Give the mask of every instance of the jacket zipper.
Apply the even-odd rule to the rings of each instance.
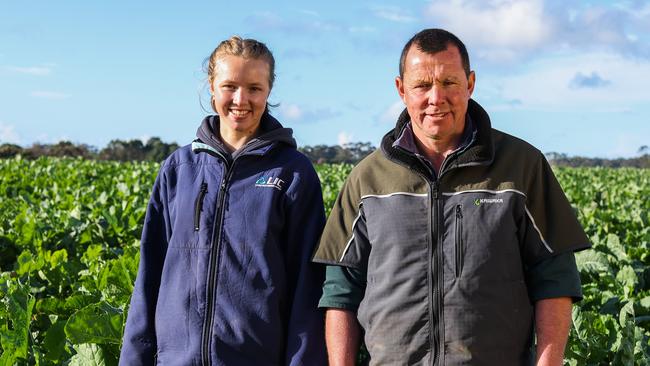
[[[430,191],[429,223],[430,227],[429,237],[428,260],[429,270],[427,276],[430,291],[428,291],[430,334],[430,345],[433,355],[431,365],[435,366],[444,364],[444,340],[443,293],[442,283],[443,275],[443,257],[442,253],[443,233],[441,229],[443,219],[441,215],[442,209],[442,203],[440,199],[439,185],[442,177],[446,172],[447,165],[451,159],[467,150],[474,143],[473,139],[469,144],[462,149],[446,157],[443,161],[438,173],[434,173],[429,163],[422,157],[398,146],[397,148],[403,150],[410,155],[414,155],[429,172],[429,177],[407,165],[401,160],[387,156],[389,160],[405,166],[413,171],[429,183]],[[457,165],[450,168],[451,169],[458,167]],[[435,237],[438,242],[433,242]]]
[[[215,218],[215,227],[213,233],[213,244],[208,267],[208,275],[206,300],[207,304],[206,309],[206,318],[203,325],[202,336],[202,347],[203,365],[207,366],[211,365],[210,352],[210,347],[212,330],[214,319],[214,306],[217,281],[219,256],[221,240],[221,234],[223,223],[223,218],[225,195],[229,181],[232,175],[232,166],[228,167],[226,163],[226,170],[219,190],[216,210],[217,214]]]
[[[443,278],[442,267],[442,254],[439,248],[442,242],[442,233],[440,229],[440,223],[441,219],[440,210],[440,194],[439,181],[440,177],[435,174],[428,163],[421,156],[415,155],[418,159],[429,171],[429,177],[420,173],[418,173],[425,181],[429,183],[430,190],[429,195],[430,199],[429,206],[429,234],[428,257],[428,266],[427,277],[429,289],[428,293],[430,334],[429,341],[433,356],[431,363],[433,366],[444,363],[444,337],[441,336],[441,329],[444,329],[442,311],[442,290],[441,279]],[[446,162],[446,158],[443,162],[440,172],[443,172],[442,168]]]
[[[462,270],[463,258],[464,254],[463,252],[462,229],[462,221],[463,217],[462,212],[462,205],[458,204],[456,207],[455,236],[455,274],[457,279],[459,277]]]
[[[207,183],[202,181],[201,186],[199,193],[195,202],[194,223],[194,229],[195,231],[199,231],[200,225],[200,215],[202,210],[204,197],[207,192]]]
[[[430,190],[429,215],[428,219],[429,227],[428,263],[427,280],[429,291],[427,291],[429,320],[429,330],[430,334],[429,341],[433,356],[432,361],[432,365],[434,365],[437,352],[436,348],[437,346],[437,331],[434,313],[434,296],[435,288],[433,276],[434,259],[434,250],[433,248],[435,244],[433,240],[434,236],[434,207],[435,197],[437,194],[436,187],[430,185]]]
[[[211,366],[210,347],[214,317],[214,304],[216,300],[214,298],[218,283],[217,281],[218,273],[220,245],[222,240],[221,235],[223,224],[223,219],[225,194],[234,171],[234,167],[236,160],[247,151],[253,150],[266,144],[265,140],[258,143],[249,145],[229,163],[228,159],[220,154],[208,153],[214,156],[216,155],[223,160],[226,167],[224,173],[224,178],[221,183],[218,195],[216,210],[215,224],[212,237],[213,243],[208,266],[208,277],[206,293],[206,319],[204,320],[202,332],[202,366]]]
[[[435,268],[431,268],[431,271],[435,270],[433,286],[434,316],[435,323],[433,340],[435,344],[435,351],[432,365],[444,364],[444,338],[442,332],[444,329],[444,325],[442,299],[443,291],[442,287],[443,271],[443,255],[442,251],[443,235],[441,228],[441,223],[442,219],[441,212],[441,203],[439,189],[439,179],[433,183],[433,208],[435,213],[434,218],[434,229],[431,237],[436,237],[435,246],[433,249],[433,263]]]

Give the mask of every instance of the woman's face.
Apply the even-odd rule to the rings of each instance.
[[[216,63],[214,79],[210,87],[213,98],[213,105],[220,117],[220,130],[239,135],[254,135],[259,126],[262,115],[265,109],[270,90],[269,80],[270,74],[270,67],[266,61],[259,59],[247,59],[237,56],[228,55],[218,59]]]

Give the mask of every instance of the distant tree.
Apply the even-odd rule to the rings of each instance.
[[[349,143],[342,146],[338,145],[331,146],[329,145],[325,145],[305,146],[298,149],[304,154],[314,163],[348,163],[355,164],[376,149],[368,142],[363,143],[359,142],[354,143]]]
[[[165,143],[158,137],[152,137],[144,144],[140,139],[134,139],[126,141],[122,140],[111,140],[107,146],[99,152],[99,159],[104,160],[131,161],[133,160],[140,161],[146,160],[159,162],[163,160],[179,147],[176,143]]]
[[[23,148],[18,145],[7,143],[0,145],[0,158],[11,158],[15,156],[23,153]]]
[[[649,149],[648,145],[643,145],[641,146],[640,146],[637,152],[639,154],[643,155],[649,153],[650,147]]]
[[[650,168],[650,154],[645,154],[639,157],[627,158],[608,159],[598,158],[591,158],[578,156],[574,157],[569,157],[565,154],[560,154],[552,152],[545,154],[550,163],[555,166],[578,167],[601,167],[616,168],[623,167],[646,168]]]
[[[140,161],[145,160],[145,155],[144,146],[141,140],[137,139],[126,141],[117,139],[115,140],[111,140],[106,147],[99,152],[99,159],[104,160],[130,161],[135,160]]]
[[[54,145],[47,145],[47,149],[46,153],[48,156],[59,157],[80,157],[88,159],[93,157],[94,153],[90,147],[84,144],[76,145],[69,141],[61,141]]]
[[[163,142],[160,138],[156,137],[151,137],[147,142],[144,147],[146,159],[152,161],[162,161],[174,151],[180,147],[175,143],[168,144]]]
[[[108,145],[98,152],[96,148],[85,144],[74,144],[69,141],[61,141],[55,144],[48,144],[34,143],[31,147],[23,148],[21,146],[7,143],[0,145],[0,158],[10,158],[19,154],[28,159],[35,159],[42,156],[61,157],[80,157],[86,159],[117,160],[118,161],[130,161],[134,160],[139,161],[147,160],[159,162],[163,160],[179,147],[176,143],[166,143],[157,137],[152,137],[145,144],[139,139],[127,140],[111,140]]]
[[[353,142],[355,143],[350,143],[343,145],[343,148],[349,152],[350,159],[352,160],[351,163],[357,163],[375,150],[375,147],[369,142]]]

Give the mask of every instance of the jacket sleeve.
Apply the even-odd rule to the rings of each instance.
[[[533,170],[526,194],[526,211],[525,222],[522,226],[524,262],[528,265],[533,265],[545,259],[567,252],[577,251],[589,248],[590,244],[579,222],[576,214],[565,195],[550,166],[543,155],[539,152],[539,157]]]
[[[155,329],[154,324],[155,312],[161,276],[170,230],[169,225],[169,218],[164,204],[166,193],[162,168],[155,182],[150,200],[148,204],[141,240],[140,257],[139,267],[129,308],[120,356],[119,365],[153,365],[157,349]]]
[[[344,183],[331,211],[313,258],[315,262],[354,268],[365,272],[370,249],[358,181],[354,175],[354,169]]]
[[[287,262],[287,275],[292,284],[289,288],[290,298],[287,326],[286,355],[286,365],[296,366],[307,365],[319,366],[327,364],[324,336],[324,318],[322,310],[317,305],[322,292],[321,288],[324,280],[324,266],[319,265],[311,262],[311,256],[323,228],[325,220],[324,209],[320,183],[315,171],[310,166],[310,171],[297,179],[287,193],[290,201],[288,205],[286,222],[288,243]]]

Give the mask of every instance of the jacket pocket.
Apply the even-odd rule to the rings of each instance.
[[[463,258],[464,258],[462,234],[463,234],[462,224],[463,218],[462,209],[462,205],[456,205],[455,234],[455,276],[459,277],[461,273],[463,265]]]
[[[204,197],[207,192],[207,183],[203,182],[202,181],[200,190],[198,195],[195,201],[194,210],[194,229],[195,231],[199,231],[200,225],[200,217],[202,209]]]

